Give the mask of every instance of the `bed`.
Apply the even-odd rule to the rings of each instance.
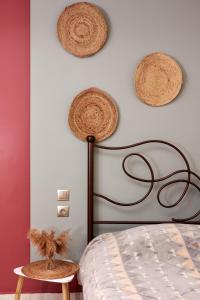
[[[89,136],[87,140],[88,142],[88,244],[81,258],[80,265],[79,279],[83,287],[83,292],[84,300],[119,300],[126,299],[141,300],[154,299],[163,300],[188,299],[195,300],[200,299],[200,210],[191,215],[187,215],[182,218],[173,218],[169,220],[128,220],[94,220],[94,202],[96,198],[100,198],[113,205],[124,206],[131,206],[139,205],[147,199],[153,190],[155,182],[162,184],[157,191],[157,200],[160,205],[167,208],[178,206],[181,201],[186,197],[189,187],[193,186],[196,190],[200,191],[197,181],[200,181],[200,177],[196,173],[191,170],[188,160],[181,150],[171,143],[159,140],[150,140],[126,146],[116,147],[109,147],[96,144],[94,137]],[[113,151],[138,147],[145,144],[159,144],[169,147],[179,155],[185,165],[183,169],[177,170],[161,178],[156,178],[154,171],[149,161],[141,154],[137,152],[133,152],[126,155],[122,162],[122,169],[126,175],[137,181],[149,183],[148,189],[144,196],[140,199],[130,203],[126,203],[115,200],[105,195],[94,192],[94,164],[95,148]],[[150,172],[150,178],[146,179],[137,177],[129,173],[126,168],[128,157],[136,156],[143,160]],[[119,224],[142,225],[117,232],[111,232],[102,234],[94,238],[94,226],[100,224]],[[171,204],[167,204],[162,201],[162,194],[164,189],[177,183],[183,183],[183,189],[176,201]],[[172,178],[176,175],[186,175],[179,178]]]

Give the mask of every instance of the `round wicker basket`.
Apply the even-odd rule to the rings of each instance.
[[[66,277],[74,274],[78,272],[79,268],[80,267],[76,264],[71,262],[60,260],[54,260],[54,267],[50,270],[47,269],[47,261],[45,260],[39,260],[41,261],[36,261],[31,263],[27,265],[22,268],[22,271],[27,277],[35,279],[57,279]]]
[[[57,27],[58,36],[61,43],[64,48],[68,51],[76,56],[81,57],[86,57],[94,54],[100,50],[106,42],[108,33],[108,27],[105,19],[102,13],[98,7],[90,3],[84,2],[79,2],[71,5],[65,8],[58,20]]]
[[[90,88],[79,93],[74,99],[69,112],[68,122],[70,127],[72,131],[78,138],[85,141],[88,135],[95,136],[96,141],[100,141],[105,139],[112,135],[115,130],[117,126],[118,120],[118,110],[116,105],[111,98],[111,97],[101,90],[96,88]]]
[[[172,58],[164,53],[157,52],[149,55],[145,57],[139,64],[136,71],[135,80],[135,85],[136,93],[139,99],[145,103],[154,106],[161,106],[166,104],[174,100],[180,91],[182,84],[183,79],[182,76],[182,71],[180,67],[176,61]]]

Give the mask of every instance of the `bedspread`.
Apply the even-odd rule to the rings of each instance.
[[[153,299],[162,300],[181,299],[200,300],[200,225],[176,224],[160,224],[135,227],[124,231],[103,234],[94,239],[87,247],[80,261],[80,269],[79,278],[83,286],[83,290],[84,300],[145,300]]]

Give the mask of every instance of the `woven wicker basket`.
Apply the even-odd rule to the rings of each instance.
[[[157,52],[145,57],[140,63],[137,68],[135,78],[135,86],[137,97],[145,103],[154,106],[161,106],[166,104],[174,100],[179,93],[181,88],[183,79],[181,69],[177,62],[169,56],[163,53]]]
[[[110,96],[101,90],[96,88],[90,88],[79,93],[75,98],[71,106],[68,119],[69,125],[72,131],[78,138],[82,140],[86,140],[87,136],[91,135],[95,136],[97,142],[105,139],[112,135],[115,130],[117,126],[118,120],[118,112],[116,104],[113,101]]]
[[[35,279],[57,279],[66,277],[74,274],[78,272],[79,268],[80,267],[76,264],[71,262],[60,260],[54,260],[54,267],[50,270],[47,269],[47,261],[45,260],[39,260],[41,261],[36,261],[31,263],[27,265],[22,268],[22,271],[27,277]]]
[[[76,3],[65,8],[65,9],[60,16],[57,25],[57,30],[59,39],[63,47],[68,51],[76,56],[81,57],[86,57],[94,54],[100,50],[106,42],[108,33],[108,27],[105,19],[102,13],[98,7],[90,3],[84,2],[79,2],[81,3]]]

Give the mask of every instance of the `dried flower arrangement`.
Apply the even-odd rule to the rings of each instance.
[[[50,270],[54,268],[54,260],[55,254],[63,255],[66,254],[67,250],[67,242],[69,239],[69,232],[67,231],[63,231],[60,235],[56,236],[54,231],[52,229],[50,232],[43,230],[42,231],[35,229],[31,229],[28,234],[28,237],[32,243],[32,244],[38,248],[38,251],[41,256],[46,258],[47,265],[47,269]]]
[[[79,269],[78,265],[69,261],[55,259],[55,254],[63,255],[67,253],[67,244],[69,240],[69,231],[64,231],[57,235],[53,230],[49,231],[35,229],[31,229],[28,234],[28,237],[34,246],[36,246],[38,251],[41,256],[45,258],[45,259],[37,261],[32,262],[22,268],[22,272],[27,276],[31,278],[38,279],[47,279],[62,278],[76,273]]]

